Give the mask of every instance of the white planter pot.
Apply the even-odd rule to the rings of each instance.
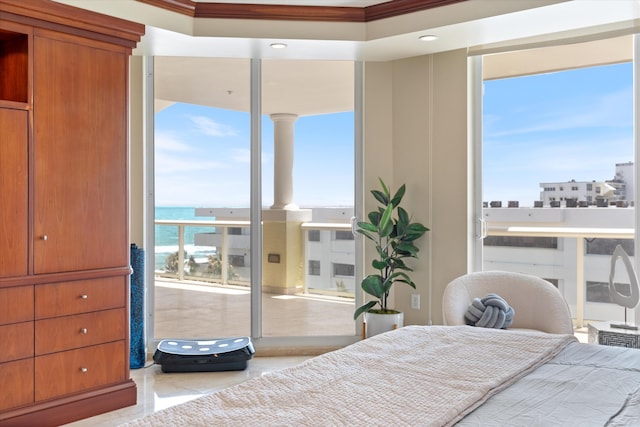
[[[399,328],[403,326],[404,314],[401,312],[393,314],[383,314],[366,312],[364,315],[364,319],[365,337],[369,337]]]

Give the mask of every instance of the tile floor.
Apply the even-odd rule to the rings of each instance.
[[[246,336],[250,335],[250,313],[251,295],[247,287],[206,285],[201,282],[186,281],[180,282],[169,279],[155,278],[155,338],[192,338]],[[262,298],[262,329],[264,337],[290,336],[355,335],[355,328],[353,318],[355,308],[354,299],[316,295],[283,295],[263,293]]]
[[[307,359],[306,356],[295,357],[255,357],[248,362],[247,370],[241,371],[194,373],[162,373],[159,365],[152,365],[139,369],[131,370],[131,377],[136,382],[138,397],[136,405],[65,425],[71,427],[112,427],[177,404],[185,402],[196,398],[239,383],[268,372],[296,365]]]

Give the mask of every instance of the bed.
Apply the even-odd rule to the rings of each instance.
[[[308,360],[297,366],[264,375],[204,397],[129,422],[124,426],[383,426],[447,426],[451,425],[472,426],[623,426],[640,425],[640,350],[579,343],[573,336],[530,331],[486,329],[467,326],[417,326],[413,325],[372,337],[349,346]]]

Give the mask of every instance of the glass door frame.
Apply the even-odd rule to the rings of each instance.
[[[145,242],[146,282],[145,327],[147,352],[154,352],[160,340],[155,336],[154,317],[155,295],[153,283],[154,277],[154,251],[155,245],[154,226],[155,222],[154,115],[154,56],[144,56],[143,61],[143,103],[145,158],[144,238]],[[273,349],[279,347],[286,348],[289,354],[292,348],[329,348],[346,346],[358,340],[361,334],[362,325],[357,323],[354,336],[262,337],[262,266],[260,262],[251,262],[251,297],[250,310],[251,340],[258,351],[262,347]],[[250,59],[250,110],[251,114],[250,123],[251,170],[250,174],[250,224],[261,224],[262,216],[262,170],[261,166],[262,130],[262,117],[261,106],[262,90],[261,59]],[[363,63],[354,61],[354,160],[354,218],[361,218],[363,207],[363,141]],[[262,227],[251,227],[250,240],[252,259],[262,260]],[[364,269],[363,246],[362,239],[355,239],[355,283],[360,283]],[[355,301],[356,306],[362,303],[363,295],[356,290]]]
[[[470,186],[474,224],[472,224],[473,236],[469,243],[469,247],[472,255],[471,266],[471,271],[483,271],[483,239],[486,235],[483,214],[482,170],[483,156],[482,120],[483,116],[483,81],[482,54],[478,53],[468,58],[468,64],[469,88],[468,92],[470,149],[473,160],[470,165],[473,169],[470,174],[473,182]],[[633,89],[634,127],[633,134],[634,156],[634,189],[636,193],[633,197],[636,201],[634,223],[636,232],[634,242],[635,248],[640,248],[640,223],[640,207],[637,202],[640,182],[640,34],[634,34],[632,59],[633,65]],[[640,308],[635,308],[634,318],[630,320],[640,325]],[[636,272],[640,272],[640,256],[634,256],[634,267]],[[517,51],[517,46],[512,49]]]

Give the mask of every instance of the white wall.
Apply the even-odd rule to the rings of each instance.
[[[442,323],[441,301],[444,288],[450,280],[467,272],[467,239],[469,235],[467,222],[468,166],[467,119],[467,51],[461,50],[382,63],[365,63],[365,100],[364,165],[365,211],[369,211],[376,205],[368,190],[378,187],[378,175],[394,190],[404,182],[408,187],[403,205],[416,221],[421,222],[431,230],[418,244],[420,249],[419,260],[411,264],[415,270],[411,277],[417,286],[416,291],[402,284],[396,287],[393,306],[405,312],[405,324]],[[420,293],[421,310],[411,310],[411,293]],[[365,260],[372,259],[374,248],[365,244]]]

